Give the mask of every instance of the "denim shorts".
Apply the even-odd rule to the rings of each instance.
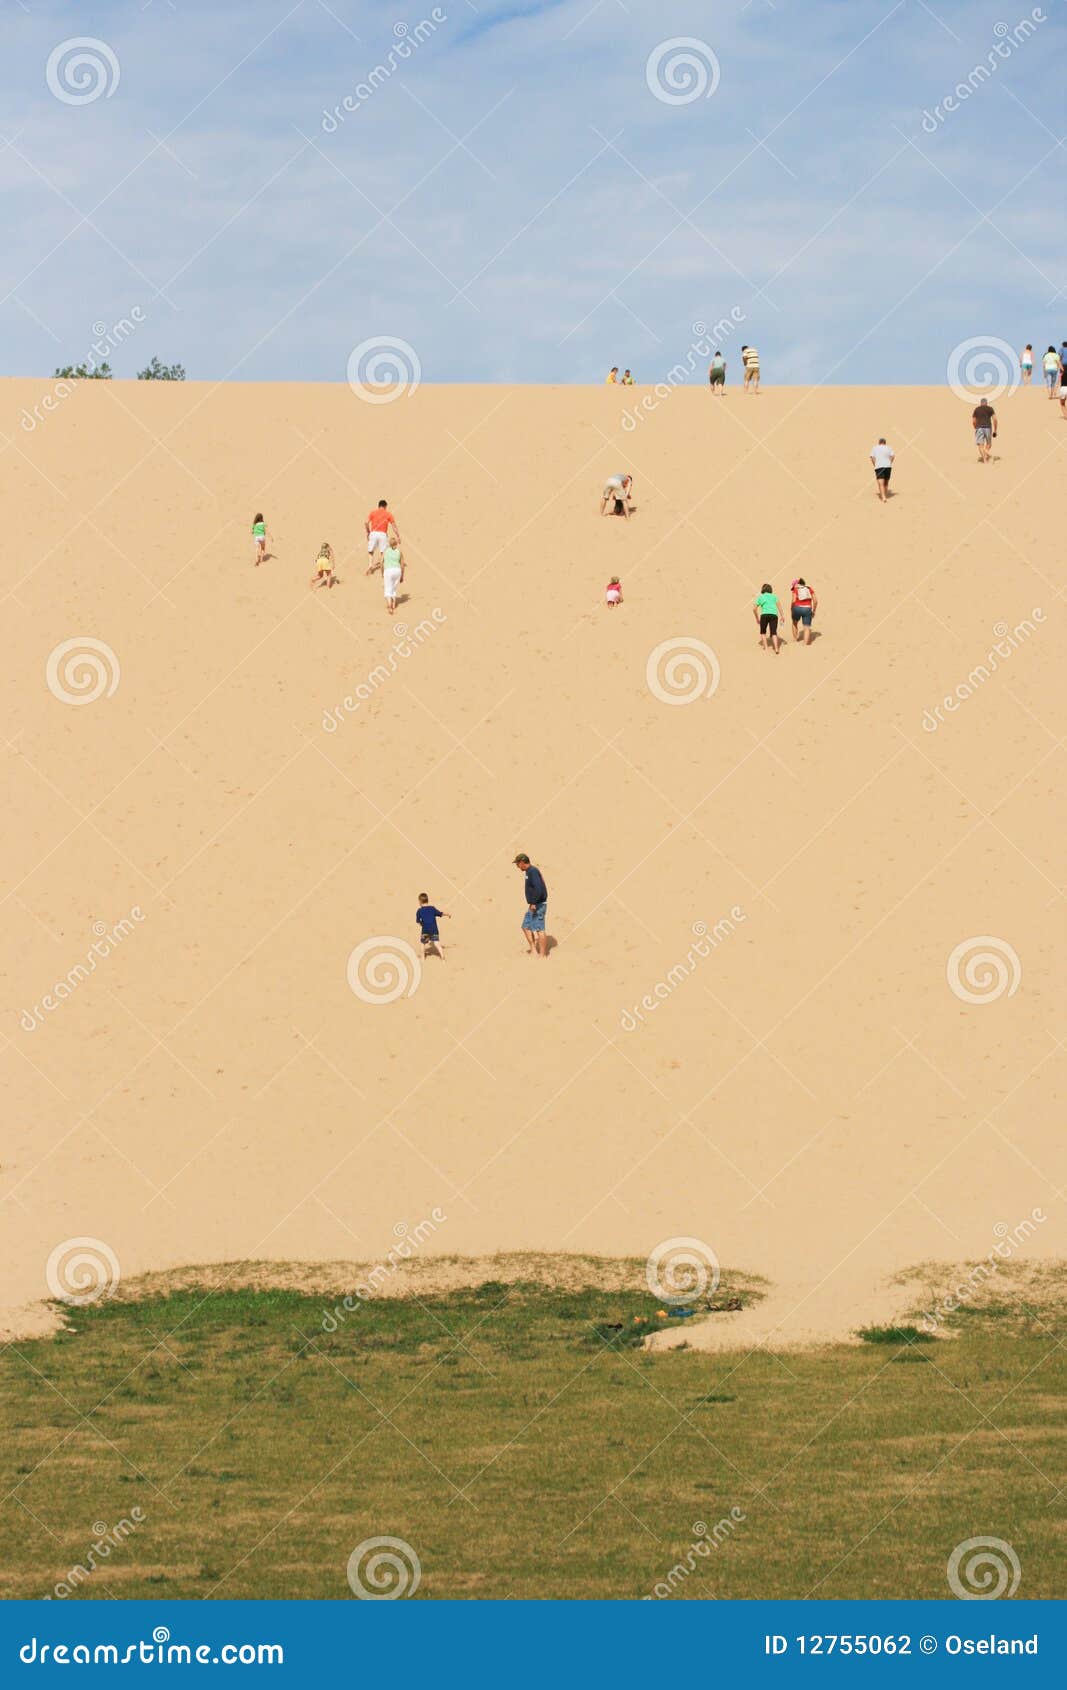
[[[811,606],[794,605],[791,611],[793,623],[802,622],[805,627],[810,627],[812,624],[812,610]]]
[[[527,931],[536,932],[544,932],[547,906],[547,900],[537,905],[535,910],[531,911],[528,907],[522,923],[522,928]]]

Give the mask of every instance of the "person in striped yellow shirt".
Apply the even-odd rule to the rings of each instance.
[[[758,351],[754,346],[746,345],[741,347],[741,354],[743,366],[743,391],[748,391],[750,387],[755,392],[759,392],[760,370],[760,360]]]

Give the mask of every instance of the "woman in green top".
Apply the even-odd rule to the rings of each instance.
[[[252,527],[252,534],[255,550],[254,563],[256,567],[267,558],[267,533],[263,513],[256,513]]]
[[[390,536],[392,542],[387,546],[383,554],[383,587],[386,609],[389,614],[395,614],[400,585],[404,578],[405,571],[402,550],[394,536]]]
[[[776,654],[781,650],[782,641],[778,633],[779,620],[782,614],[778,599],[770,583],[765,582],[753,603],[753,613],[759,627],[761,648],[770,647]]]
[[[1043,359],[1043,369],[1046,385],[1048,389],[1048,397],[1051,401],[1054,398],[1060,375],[1060,361],[1055,347],[1050,345]]]

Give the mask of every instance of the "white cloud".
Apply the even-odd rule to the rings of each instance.
[[[945,347],[979,329],[1021,340],[1057,339],[1058,308],[1045,309],[1057,260],[1047,209],[1059,190],[1056,153],[1016,188],[1053,142],[1010,94],[1033,106],[1064,27],[1057,16],[933,136],[922,134],[920,114],[976,62],[1000,14],[943,0],[936,9],[960,38],[959,44],[918,5],[843,8],[826,0],[710,12],[705,3],[646,8],[581,0],[444,3],[443,20],[331,134],[320,119],[386,59],[400,20],[395,3],[303,0],[217,7],[181,1],[180,9],[98,6],[92,27],[116,51],[123,75],[114,96],[82,107],[62,105],[44,87],[46,57],[72,30],[70,8],[37,9],[9,25],[3,134],[18,137],[0,156],[9,214],[0,274],[0,344],[4,370],[36,374],[83,353],[93,320],[112,321],[139,302],[150,318],[147,351],[183,361],[193,376],[341,380],[349,347],[369,333],[397,333],[418,346],[426,379],[598,380],[605,366],[688,344],[691,321],[740,307],[763,353],[766,376],[824,369],[889,313],[846,366],[848,380],[941,380]],[[722,65],[716,96],[677,108],[656,101],[644,81],[648,52],[669,34],[707,39]],[[402,16],[410,31],[433,11],[420,0]],[[947,250],[1003,195],[989,225]],[[903,139],[919,144],[872,182]],[[363,193],[395,221],[378,231]],[[140,343],[113,360],[132,374]],[[769,289],[777,314],[756,292],[785,264]],[[168,282],[174,309],[152,292]],[[93,207],[94,229],[74,227]],[[20,300],[53,332],[34,326]],[[484,118],[465,146],[454,142]]]

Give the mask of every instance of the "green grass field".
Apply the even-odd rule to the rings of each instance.
[[[947,1557],[963,1539],[991,1535],[1011,1542],[1023,1569],[1019,1597],[1053,1596],[1064,1587],[1062,1408],[1067,1381],[1066,1322],[1056,1306],[992,1305],[956,1316],[955,1340],[918,1343],[892,1329],[859,1346],[777,1355],[645,1354],[637,1345],[657,1309],[644,1292],[560,1291],[496,1283],[446,1295],[365,1303],[326,1333],[322,1314],[337,1301],[286,1291],[185,1291],[141,1302],[114,1302],[71,1312],[71,1328],[53,1339],[13,1344],[0,1353],[0,1443],[6,1528],[0,1540],[0,1589],[6,1597],[43,1597],[87,1562],[94,1539],[128,1521],[94,1569],[69,1586],[76,1597],[350,1597],[345,1568],[356,1544],[383,1534],[407,1540],[422,1563],[418,1598],[533,1597],[779,1597],[948,1597]]]

